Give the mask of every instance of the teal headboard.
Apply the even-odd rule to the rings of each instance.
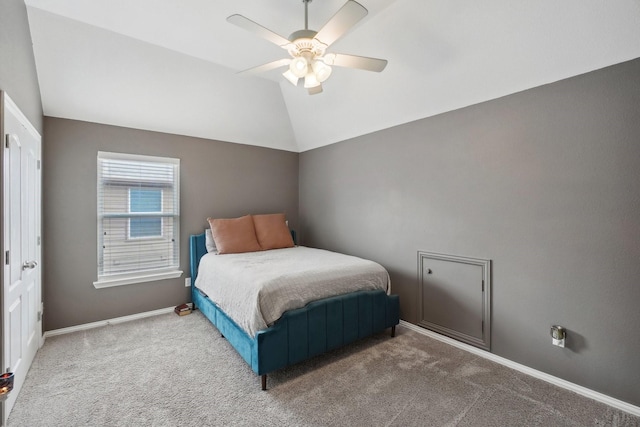
[[[205,240],[205,233],[195,235],[191,235],[189,244],[190,250],[190,263],[191,283],[194,284],[197,276],[198,268],[201,257],[205,255],[207,252]]]

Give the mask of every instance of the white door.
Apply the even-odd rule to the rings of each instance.
[[[41,202],[40,156],[41,150],[41,139],[39,135],[5,93],[3,174],[4,174],[4,252],[3,299],[3,344],[4,349],[2,371],[9,370],[15,374],[14,390],[4,404],[4,423],[8,416],[24,381],[28,370],[42,341],[41,302],[41,248],[40,244]]]

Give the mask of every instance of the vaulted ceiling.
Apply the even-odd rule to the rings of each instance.
[[[640,0],[543,0],[531,1],[495,0],[358,0],[370,13],[331,47],[331,51],[388,59],[388,67],[381,73],[335,67],[321,94],[311,96],[301,87],[294,87],[281,76],[282,68],[256,76],[238,75],[240,71],[287,56],[285,50],[225,21],[229,15],[239,13],[283,36],[304,28],[304,7],[301,0],[26,0],[44,112],[45,115],[301,152],[393,126],[492,99],[639,57],[640,53]],[[309,4],[309,27],[317,31],[347,0],[315,0]]]

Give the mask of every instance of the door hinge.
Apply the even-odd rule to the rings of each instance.
[[[37,314],[37,320],[38,322],[42,320],[42,313],[40,310]]]
[[[38,236],[37,239],[37,245],[40,246],[41,244],[41,236]]]
[[[10,148],[10,134],[6,134],[5,137],[5,148]]]
[[[39,160],[37,160],[37,170],[40,170],[41,168],[41,161]]]
[[[10,254],[8,250],[5,253],[5,265],[9,265],[10,261]]]
[[[482,292],[484,292],[485,288],[485,282],[486,281],[482,280]]]
[[[484,320],[482,320],[482,331],[484,334]]]

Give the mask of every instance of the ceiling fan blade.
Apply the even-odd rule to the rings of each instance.
[[[287,65],[291,62],[291,58],[285,58],[274,61],[239,72],[238,74],[243,74],[247,75],[256,74],[272,70]]]
[[[324,55],[324,62],[329,65],[333,65],[343,67],[360,69],[369,71],[380,72],[384,70],[388,62],[387,60],[375,58],[344,54],[331,53]]]
[[[235,14],[227,18],[228,22],[251,32],[281,47],[285,47],[286,45],[291,44],[289,40],[279,35],[255,22],[239,14]]]
[[[314,38],[328,46],[336,41],[358,22],[367,15],[368,10],[355,1],[349,0],[343,6],[319,31]]]
[[[308,91],[309,95],[313,95],[318,94],[323,92],[322,84],[318,84],[320,85],[310,88],[308,88]]]

